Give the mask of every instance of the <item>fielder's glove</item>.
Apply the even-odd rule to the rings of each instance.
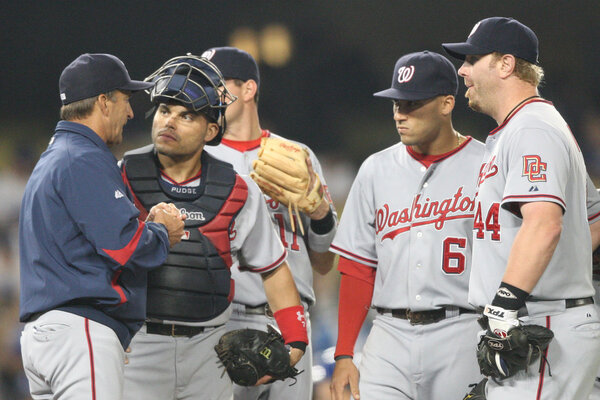
[[[290,365],[290,357],[282,336],[269,324],[268,332],[252,329],[241,329],[225,333],[214,348],[232,381],[239,385],[246,386],[253,386],[262,376],[269,375],[275,380],[283,380],[294,377],[299,374],[298,370]]]
[[[319,177],[308,165],[309,155],[307,150],[298,144],[278,138],[266,137],[261,139],[261,148],[258,154],[259,158],[253,162],[254,171],[250,175],[266,195],[288,207],[292,229],[295,230],[294,220],[292,209],[298,214],[298,210],[308,214],[313,213],[323,200],[323,191]],[[298,215],[301,233],[304,234],[302,223]]]
[[[473,388],[468,394],[467,393],[463,399],[464,400],[485,400],[486,398],[485,389],[487,381],[487,378],[485,378],[477,384],[468,385],[471,386],[469,387],[473,386]]]
[[[508,310],[495,306],[487,305],[484,312],[484,316],[479,321],[482,326],[487,326],[487,330],[481,337],[477,349],[477,358],[481,373],[486,376],[501,380],[512,376],[520,371],[527,370],[528,366],[537,361],[548,346],[554,335],[550,329],[537,325],[528,325],[522,326],[516,318],[517,311]]]

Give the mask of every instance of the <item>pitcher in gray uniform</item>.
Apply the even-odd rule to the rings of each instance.
[[[491,116],[499,125],[487,137],[485,155],[480,171],[474,227],[473,264],[469,286],[469,302],[484,309],[490,331],[499,336],[509,335],[516,325],[542,325],[554,331],[554,338],[545,352],[534,364],[510,377],[487,381],[487,398],[491,400],[508,399],[587,399],[600,364],[600,318],[593,300],[591,241],[586,202],[586,171],[581,151],[567,124],[551,103],[539,96],[538,86],[543,77],[543,70],[538,64],[538,40],[533,30],[511,18],[493,17],[477,22],[465,43],[450,43],[442,45],[449,54],[464,61],[458,72],[467,87],[466,96],[472,109]]]
[[[223,73],[227,87],[239,99],[227,109],[227,127],[220,145],[207,149],[211,155],[231,163],[239,174],[249,174],[252,170],[252,162],[257,159],[262,136],[277,136],[261,127],[258,112],[260,79],[258,67],[253,57],[245,51],[231,47],[216,47],[205,51],[202,55],[214,63]],[[320,163],[312,151],[308,149],[313,169],[320,177],[324,190],[324,200],[312,215],[300,214],[303,226],[309,227],[305,235],[293,229],[287,208],[265,195],[265,200],[274,226],[279,234],[281,242],[288,252],[287,260],[306,310],[316,302],[313,287],[313,270],[324,275],[332,268],[334,256],[328,249],[337,227],[337,216],[329,196]],[[227,326],[228,331],[245,327],[264,330],[267,323],[274,324],[273,314],[268,308],[265,293],[256,274],[250,274],[239,268],[232,268],[232,274],[238,287],[233,302],[233,314]],[[273,399],[305,400],[312,398],[312,349],[309,345],[303,358],[296,367],[304,372],[297,376],[298,382],[291,387],[288,382],[280,381],[256,388],[235,386],[235,398],[240,400]],[[307,329],[310,337],[310,317],[306,311]]]
[[[391,88],[374,94],[393,101],[393,118],[402,142],[370,156],[362,165],[353,184],[331,249],[340,255],[338,270],[342,273],[339,300],[338,337],[335,355],[336,363],[331,385],[332,399],[341,400],[347,383],[354,398],[379,400],[404,399],[461,399],[470,384],[481,380],[472,340],[479,330],[475,309],[466,300],[471,261],[472,233],[477,177],[484,149],[483,143],[455,131],[451,118],[459,81],[454,66],[444,57],[434,52],[424,51],[405,55],[398,60],[394,68]],[[354,346],[369,307],[375,308],[377,314],[362,353],[359,371],[353,363]]]
[[[231,302],[235,292],[246,289],[236,287],[229,270],[242,266],[260,280],[271,308],[277,313],[292,313],[295,323],[291,330],[282,333],[286,342],[291,344],[290,359],[292,366],[299,361],[308,342],[300,299],[285,259],[286,253],[272,225],[260,189],[250,178],[238,175],[230,164],[213,158],[204,151],[204,145],[218,145],[223,135],[225,109],[236,98],[228,92],[218,69],[206,59],[189,54],[168,61],[146,80],[156,83],[149,96],[157,107],[152,126],[152,144],[125,154],[121,167],[123,177],[142,215],[153,203],[170,198],[186,216],[184,235],[180,244],[172,249],[165,263],[149,277],[146,322],[131,344],[129,363],[125,369],[124,400],[150,399],[229,400],[233,398],[233,384],[219,363],[214,347],[225,330],[225,325],[232,312]]]

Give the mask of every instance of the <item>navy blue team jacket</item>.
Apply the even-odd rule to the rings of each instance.
[[[138,221],[139,212],[134,205],[124,184],[115,158],[100,137],[86,126],[74,122],[60,121],[47,149],[41,156],[26,186],[20,214],[20,321],[28,321],[34,314],[56,309],[74,313],[111,327],[125,348],[141,326],[146,314],[147,271],[163,264],[168,254],[169,244],[166,228],[161,224]]]

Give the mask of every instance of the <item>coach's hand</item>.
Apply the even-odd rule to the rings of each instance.
[[[171,247],[180,242],[184,233],[184,225],[185,215],[181,214],[179,210],[171,203],[169,204],[161,203],[151,208],[148,219],[156,223],[160,223],[164,225],[168,232],[170,247]]]
[[[344,393],[345,387],[349,384],[351,393],[355,400],[359,400],[360,397],[359,392],[359,372],[351,358],[343,358],[336,361],[336,362],[330,386],[330,389],[332,400],[344,400]]]

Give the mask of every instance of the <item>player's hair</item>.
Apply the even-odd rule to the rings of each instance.
[[[98,96],[93,97],[81,100],[62,106],[60,110],[60,119],[68,121],[75,120],[83,119],[89,116],[92,112],[96,101]],[[117,90],[116,90],[105,93],[109,101],[114,101]]]
[[[518,57],[515,57],[516,62],[514,72],[515,76],[524,81],[538,87],[543,80],[544,76],[544,71],[542,67],[529,62],[525,60]],[[492,52],[492,63],[496,63],[505,54],[497,52]]]
[[[235,78],[233,80],[236,87],[241,87],[245,82],[245,81]],[[254,99],[255,103],[258,104],[259,100],[259,88],[257,84],[257,90],[255,94]]]

